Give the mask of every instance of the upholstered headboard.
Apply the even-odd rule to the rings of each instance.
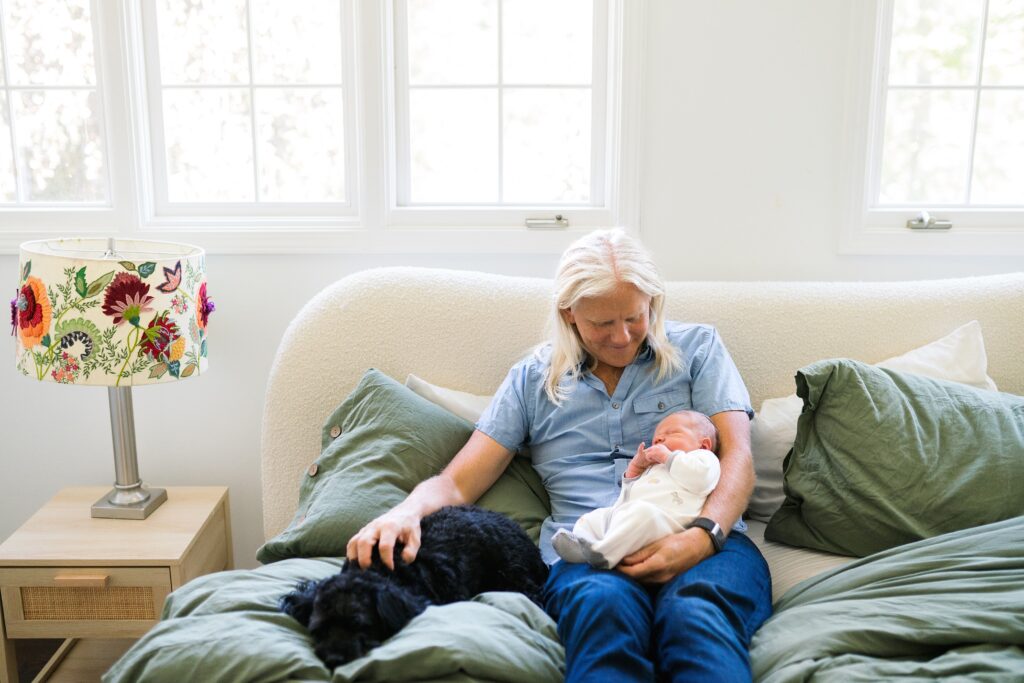
[[[479,394],[493,393],[511,364],[543,339],[551,293],[551,280],[418,268],[383,268],[356,273],[323,290],[302,309],[286,331],[271,370],[264,409],[261,453],[265,536],[270,537],[285,527],[294,513],[301,475],[319,454],[322,422],[352,389],[369,366],[377,368],[402,382],[410,372],[436,384]],[[989,359],[989,373],[1001,390],[1024,395],[1024,272],[989,277],[886,283],[754,282],[669,282],[667,318],[716,325],[748,386],[755,409],[764,399],[793,393],[793,373],[803,365],[824,358],[846,356],[873,363],[933,341],[971,319],[981,323]]]

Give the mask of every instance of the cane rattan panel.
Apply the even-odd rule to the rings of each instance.
[[[69,621],[92,620],[152,620],[156,618],[153,591],[151,587],[116,587],[100,588],[35,586],[21,588],[22,608],[25,620],[48,620]]]

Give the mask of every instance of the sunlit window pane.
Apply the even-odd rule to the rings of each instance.
[[[248,20],[245,0],[217,0],[202,2],[191,0],[156,0],[161,79],[164,85],[185,84],[237,84],[249,82],[248,56]]]
[[[213,201],[251,201],[255,200],[250,102],[248,89],[171,89],[163,92],[168,185],[169,201],[186,202]]]
[[[104,161],[97,110],[97,97],[94,91],[64,90],[22,91],[12,95],[17,136],[18,153],[23,171],[27,176],[25,183],[27,190],[26,200],[45,201],[100,201],[106,198]]]
[[[509,84],[590,84],[592,77],[593,0],[504,0],[502,29],[503,39],[503,81]]]
[[[492,89],[459,90],[432,89],[411,91],[410,96],[410,113],[411,197],[414,202],[431,203],[491,203],[498,201],[498,128],[497,91]]]
[[[894,5],[893,32],[889,69],[889,83],[894,85],[971,84],[975,82],[980,49],[980,29],[983,13],[983,0],[896,0]]]
[[[983,83],[987,85],[1024,85],[1024,3],[1019,0],[989,0],[988,24],[985,48]]]
[[[91,85],[95,83],[94,51],[89,0],[4,0],[4,25],[7,41],[11,85],[53,85],[74,86]]]
[[[590,174],[591,95],[589,89],[560,90],[556,89],[509,89],[504,97],[504,198],[505,202],[584,203],[590,199]]]
[[[11,133],[8,115],[7,97],[6,93],[0,92],[0,202],[11,202],[17,200],[17,191],[15,178],[13,153],[11,143]]]
[[[408,25],[409,80],[412,85],[443,84],[496,84],[498,77],[498,36],[497,32],[498,8],[497,0],[408,0],[406,6]]]
[[[251,13],[253,29],[255,83],[278,84],[295,83],[340,84],[342,79],[341,0],[303,0],[297,3],[290,3],[279,0],[251,0]]]
[[[965,201],[967,168],[975,94],[971,91],[927,90],[890,91],[887,106],[880,191],[881,204],[914,202],[957,203]]]
[[[980,102],[972,186],[972,202],[986,204],[1024,204],[1024,91],[983,91]]]
[[[345,197],[345,156],[344,152],[343,101],[341,90],[306,89],[260,89],[255,94],[257,128],[259,141],[259,178],[261,199],[269,201],[343,201]]]

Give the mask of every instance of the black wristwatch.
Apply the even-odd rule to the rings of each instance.
[[[686,528],[698,527],[707,532],[711,539],[716,554],[722,551],[726,538],[725,534],[718,523],[706,517],[697,517]]]

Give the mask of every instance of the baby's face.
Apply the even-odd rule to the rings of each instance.
[[[665,418],[657,425],[652,444],[664,444],[670,451],[689,451],[709,447],[702,443],[702,438],[696,426],[696,416],[676,413]]]

